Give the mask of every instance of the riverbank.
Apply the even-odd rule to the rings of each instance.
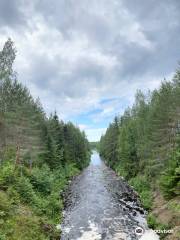
[[[179,240],[180,238],[180,233],[179,229],[180,223],[180,204],[179,206],[180,199],[178,196],[170,199],[169,200],[164,197],[161,190],[159,188],[158,183],[153,185],[151,184],[153,183],[148,183],[146,179],[142,176],[137,176],[136,178],[132,179],[129,180],[129,182],[132,186],[137,192],[140,197],[141,202],[143,207],[147,210],[147,222],[149,227],[155,230],[159,234],[160,238],[160,239],[167,240]]]
[[[161,239],[168,240],[179,240],[180,238],[180,198],[178,197],[173,198],[170,200],[165,200],[161,192],[156,190],[153,194],[153,202],[151,210],[148,215],[151,216],[149,220],[149,225],[155,229],[166,229],[167,231],[167,235],[166,233],[162,233],[161,235]]]

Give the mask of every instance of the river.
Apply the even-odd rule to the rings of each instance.
[[[143,238],[143,229],[146,233],[148,229],[145,218],[145,213],[141,206],[136,193],[124,180],[116,175],[114,171],[107,167],[96,152],[93,152],[90,165],[78,176],[71,182],[65,203],[66,207],[64,213],[64,219],[61,227],[62,231],[61,240],[118,240],[120,239],[125,240],[148,239],[159,239],[155,236],[150,238]]]

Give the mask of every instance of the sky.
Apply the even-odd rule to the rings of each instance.
[[[121,115],[127,107],[133,104],[135,92],[138,88],[144,91],[156,89],[164,78],[171,79],[180,61],[180,0],[174,0],[79,0],[0,0],[0,49],[9,36],[14,41],[17,51],[17,55],[14,68],[18,73],[18,79],[30,89],[31,93],[35,98],[40,97],[43,106],[48,115],[56,109],[60,119],[71,121],[85,131],[90,141],[97,141],[105,131],[110,121],[112,121],[115,115]]]

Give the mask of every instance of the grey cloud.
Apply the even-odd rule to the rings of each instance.
[[[43,56],[37,56],[32,63],[30,68],[31,70],[30,81],[38,87],[39,89],[43,90],[47,89],[58,97],[63,97],[76,98],[85,96],[94,86],[99,86],[103,84],[104,74],[104,68],[87,59],[82,59],[78,62],[76,64],[73,69],[69,72],[63,72],[63,69],[61,69],[61,63],[63,60],[58,55],[54,60],[50,59],[46,56],[42,55]]]
[[[0,3],[0,26],[3,27],[10,27],[14,28],[15,26],[17,29],[17,26],[20,27],[26,24],[26,20],[21,8],[21,0],[1,0]]]
[[[168,21],[170,25],[175,19],[178,22],[180,19],[179,13],[180,7],[180,1],[178,0],[168,0],[162,1],[150,0],[146,1],[136,0],[123,0],[124,5],[132,12],[133,12],[138,19],[143,22],[152,27],[153,26],[152,25],[156,23],[153,27],[156,28],[158,23],[158,26],[163,26],[161,25],[167,26]]]
[[[101,86],[99,85],[103,84],[103,80],[105,76],[105,68],[101,66],[96,63],[95,63],[88,59],[82,59],[82,61],[78,63],[76,68],[72,75],[77,79],[79,78],[83,80],[86,80],[92,83],[93,81],[94,85]]]
[[[31,79],[36,85],[42,89],[48,89],[51,83],[51,79],[57,79],[58,81],[58,68],[55,64],[55,63],[43,57],[41,58],[34,59],[35,61],[31,66]]]
[[[166,75],[167,74],[175,69],[179,58],[179,53],[178,49],[180,37],[180,2],[176,0],[157,1],[153,0],[146,1],[136,0],[131,0],[123,1],[123,5],[118,5],[116,8],[112,1],[110,6],[106,1],[100,1],[99,7],[99,11],[105,9],[108,14],[105,16],[97,13],[97,6],[93,0],[90,4],[85,1],[78,1],[78,4],[71,0],[57,2],[52,9],[53,14],[55,15],[49,14],[51,20],[54,19],[53,24],[59,23],[58,24],[59,29],[67,33],[73,30],[85,34],[106,53],[111,51],[122,63],[121,74],[117,73],[124,79],[130,75],[141,76],[149,71],[154,76]],[[126,22],[121,15],[124,6],[136,21],[141,24],[142,32],[145,36],[154,46],[154,51],[150,51],[141,46],[126,42],[128,41],[119,34],[122,27],[126,27]],[[98,76],[101,71],[97,71],[97,78],[100,80],[104,75]],[[46,10],[46,16],[48,17],[47,5],[43,5]],[[83,70],[79,72],[83,74]],[[94,66],[96,72],[96,66]]]
[[[98,42],[104,45],[105,42],[109,43],[109,39],[111,38],[112,30],[112,25],[110,20],[108,19],[114,15],[109,15],[100,14],[101,10],[105,10],[108,12],[109,6],[113,6],[113,2],[109,5],[107,0],[103,0],[97,1],[93,0],[90,2],[87,0],[81,0],[77,1],[71,0],[53,1],[49,6],[49,0],[40,1],[36,0],[35,3],[35,7],[36,11],[43,15],[51,26],[55,26],[63,33],[66,38],[71,38],[72,31],[75,31],[80,34],[86,34],[89,39],[93,40],[97,43]],[[114,11],[112,14],[116,14]],[[113,7],[111,10],[113,11]]]
[[[43,34],[39,44],[46,46],[45,41],[52,43],[59,40],[52,37],[54,28],[62,37],[59,41],[60,45],[64,40],[66,48],[68,43],[73,43],[75,34],[79,41],[79,45],[81,40],[85,35],[89,49],[95,49],[104,56],[111,56],[117,59],[117,65],[109,70],[107,65],[100,64],[93,59],[97,56],[91,56],[83,54],[75,58],[74,62],[69,62],[61,56],[61,51],[53,53],[53,57],[43,56],[37,54],[31,55],[30,64],[30,68],[28,74],[30,81],[40,90],[47,90],[50,98],[54,96],[58,99],[62,99],[68,97],[75,100],[82,98],[82,102],[90,90],[95,88],[100,92],[104,86],[103,93],[108,95],[123,94],[118,88],[121,82],[132,83],[146,80],[146,76],[159,79],[168,75],[175,70],[179,59],[180,47],[179,48],[180,36],[180,0],[170,0],[162,1],[150,0],[146,1],[140,0],[121,0],[117,1],[101,0],[59,0],[50,1],[48,0],[32,0],[33,6],[31,9],[31,17],[26,15],[27,11],[22,12],[22,10],[28,8],[20,0],[8,1],[4,0],[0,0],[0,27],[4,26],[8,26],[16,30],[23,25],[37,17],[34,21],[34,25],[38,24],[39,18],[44,20],[40,22],[39,29],[43,23],[47,32],[46,39]],[[24,28],[26,33],[31,33],[28,28]],[[36,27],[30,30],[36,32]],[[28,44],[33,46],[33,40]],[[34,51],[40,51],[37,47]],[[141,35],[138,40],[138,33]],[[146,43],[142,44],[143,39]]]
[[[157,1],[153,0],[146,1],[136,0],[128,0],[123,3],[130,11],[134,13],[135,17],[141,24],[144,33],[147,37],[153,43],[155,47],[155,51],[147,51],[143,49],[140,49],[136,46],[128,46],[124,52],[125,55],[127,53],[125,60],[125,67],[122,69],[125,75],[129,71],[133,73],[141,75],[144,73],[150,72],[154,76],[166,76],[175,69],[180,58],[179,51],[180,53],[179,41],[180,43],[180,1],[176,0]]]

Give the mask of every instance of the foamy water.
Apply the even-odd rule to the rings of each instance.
[[[101,235],[102,234],[98,233],[98,229],[96,225],[94,224],[96,223],[89,222],[89,226],[90,230],[88,231],[82,231],[82,235],[79,239],[78,237],[77,240],[99,240],[101,239]]]

